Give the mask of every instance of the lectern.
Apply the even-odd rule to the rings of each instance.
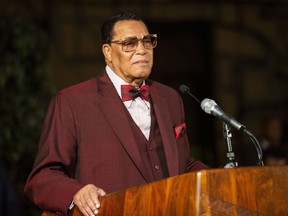
[[[101,216],[117,216],[121,215],[128,216],[136,215],[147,216],[194,216],[203,215],[212,216],[216,215],[227,216],[256,216],[261,215],[265,216],[288,215],[288,166],[258,166],[256,167],[241,167],[225,169],[212,169],[189,173],[169,178],[159,181],[125,190],[120,192],[108,194],[101,198],[101,208],[99,214]],[[76,208],[73,213],[73,216],[82,216],[81,212]],[[42,216],[55,216],[57,215],[49,212],[43,212]]]

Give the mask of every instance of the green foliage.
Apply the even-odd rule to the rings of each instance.
[[[49,49],[49,45],[47,36],[45,32],[29,23],[19,20],[5,20],[1,27],[1,50],[0,67],[1,71],[0,78],[0,124],[1,128],[0,135],[0,139],[1,157],[11,160],[18,161],[25,155],[33,154],[37,145],[39,130],[41,126],[45,112],[48,98],[50,97],[53,89],[49,81],[50,76],[47,64]]]
[[[47,34],[43,29],[19,18],[11,19],[6,18],[0,21],[0,28],[1,32],[0,39],[0,159],[5,162],[12,179],[17,186],[19,191],[23,190],[25,182],[30,171],[36,154],[40,131],[49,100],[54,89],[50,81],[50,73],[48,61],[49,57],[49,42]]]

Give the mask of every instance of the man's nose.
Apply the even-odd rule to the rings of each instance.
[[[138,53],[146,53],[146,49],[143,44],[141,40],[139,40],[137,45],[136,50]]]

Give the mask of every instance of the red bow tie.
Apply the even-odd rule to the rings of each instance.
[[[133,100],[138,97],[139,97],[147,101],[149,101],[149,89],[148,85],[144,85],[139,88],[141,89],[137,89],[131,85],[121,85],[121,91],[122,101],[126,101]]]

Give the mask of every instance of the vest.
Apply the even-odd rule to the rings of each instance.
[[[127,109],[125,109],[129,119],[133,133],[137,141],[136,145],[137,145],[139,149],[146,168],[151,177],[152,181],[160,180],[169,176],[163,144],[155,113],[152,105],[150,109],[151,111],[151,124],[149,140],[146,139],[144,135],[140,129],[134,121]]]

